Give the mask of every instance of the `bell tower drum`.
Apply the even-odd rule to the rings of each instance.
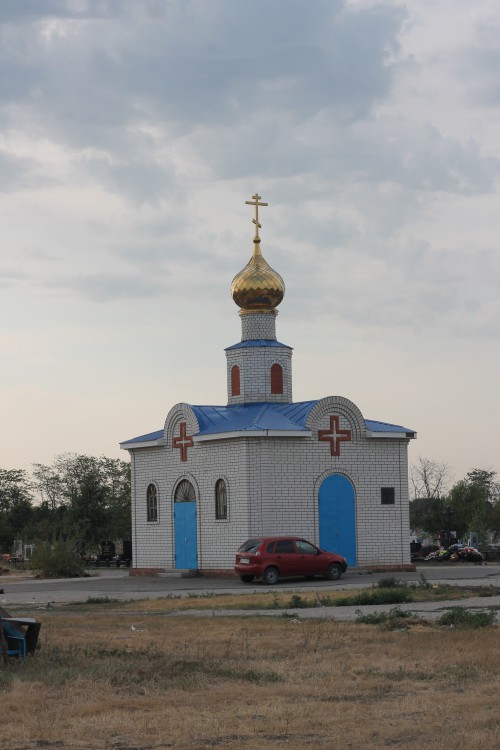
[[[245,204],[255,206],[255,216],[252,221],[255,227],[253,254],[246,266],[234,278],[231,285],[231,292],[233,299],[240,309],[242,332],[241,342],[226,349],[227,367],[228,404],[238,404],[267,402],[292,403],[292,373],[291,364],[292,348],[277,341],[275,321],[278,313],[276,309],[283,299],[285,291],[285,285],[282,278],[266,261],[261,253],[259,232],[260,226],[258,208],[265,205],[257,193]]]

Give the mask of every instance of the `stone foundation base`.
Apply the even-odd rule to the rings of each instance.
[[[202,577],[237,578],[233,568],[217,570],[215,569],[206,569],[194,571],[189,571],[189,577],[197,576]],[[170,573],[178,572],[179,577],[186,577],[183,571],[167,571],[165,568],[129,568],[129,576],[154,576],[167,575]]]
[[[416,565],[412,563],[407,564],[393,565],[369,565],[363,567],[372,572],[416,572]]]
[[[129,568],[129,576],[155,576],[163,572],[163,568]]]
[[[232,578],[239,578],[234,571],[234,569],[223,569],[219,570],[213,569],[204,569],[202,570],[198,570],[198,576],[203,577],[209,577]]]

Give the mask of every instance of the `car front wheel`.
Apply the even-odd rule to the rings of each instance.
[[[263,578],[263,582],[267,585],[274,585],[278,582],[279,578],[279,570],[275,567],[269,567],[264,571]]]
[[[254,579],[254,575],[240,575],[240,578],[242,582],[247,583],[251,583]]]
[[[343,572],[341,566],[337,563],[332,563],[329,567],[327,571],[327,575],[326,576],[328,580],[338,580],[341,576]]]

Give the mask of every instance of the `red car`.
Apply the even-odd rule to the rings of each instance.
[[[305,539],[287,536],[288,537],[258,537],[252,538],[243,543],[237,551],[235,563],[235,571],[244,583],[250,583],[256,578],[262,578],[263,582],[268,585],[276,584],[280,578],[289,577],[323,575],[329,580],[338,580],[347,568],[347,562],[345,558],[337,554],[321,550]]]

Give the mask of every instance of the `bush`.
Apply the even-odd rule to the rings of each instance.
[[[375,586],[380,589],[389,588],[393,588],[404,587],[406,584],[403,582],[399,581],[394,577],[381,578]]]
[[[378,624],[385,623],[388,621],[412,618],[412,614],[402,610],[398,607],[394,607],[388,612],[383,612],[367,614],[363,614],[359,609],[356,612],[357,617],[355,622],[365,624]]]
[[[380,604],[395,604],[409,602],[413,602],[413,596],[411,591],[405,588],[388,588],[382,589],[374,588],[374,589],[363,591],[354,596],[344,597],[336,601],[337,606],[375,605]]]
[[[460,628],[475,628],[491,626],[495,624],[496,620],[496,612],[492,609],[485,611],[472,612],[465,607],[452,607],[449,611],[445,613],[439,618],[438,623],[445,626]]]
[[[57,542],[53,544],[45,543],[38,543],[31,560],[31,568],[36,571],[43,577],[49,578],[62,577],[78,577],[85,574],[85,569],[83,563],[74,550],[74,545],[67,543]]]

